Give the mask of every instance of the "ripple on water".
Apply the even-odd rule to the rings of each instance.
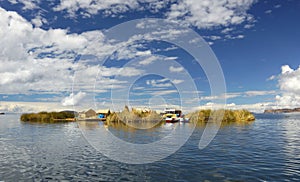
[[[297,117],[291,118],[279,118],[273,119],[269,117],[259,119],[252,124],[243,126],[231,125],[222,127],[210,145],[202,150],[198,149],[199,140],[202,134],[203,128],[197,128],[186,144],[174,154],[166,158],[151,164],[143,165],[129,165],[110,160],[90,146],[82,136],[81,132],[76,123],[72,123],[56,125],[39,125],[21,124],[16,117],[11,116],[10,121],[0,120],[0,179],[7,181],[26,181],[30,180],[41,181],[156,181],[275,181],[279,180],[296,181],[300,180],[300,138],[299,127],[300,121]],[[127,135],[128,140],[152,141],[153,132],[143,136],[143,132]],[[161,132],[161,136],[165,136],[166,132],[172,130],[173,125],[167,125],[165,130],[161,129],[154,132]],[[180,127],[188,127],[188,124]]]

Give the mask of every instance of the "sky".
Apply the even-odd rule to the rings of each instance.
[[[0,112],[29,112],[47,110],[65,110],[70,109],[81,110],[91,108],[98,109],[109,108],[116,111],[127,105],[134,107],[149,107],[157,110],[167,107],[180,107],[187,111],[202,108],[217,108],[223,105],[230,109],[248,109],[255,112],[261,112],[265,109],[300,107],[300,10],[300,1],[295,0],[180,0],[67,0],[9,0],[0,2]]]

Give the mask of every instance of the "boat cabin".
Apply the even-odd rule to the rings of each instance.
[[[167,114],[176,114],[177,117],[181,117],[182,115],[182,111],[178,109],[172,109],[166,108],[168,109],[165,109],[164,113]]]

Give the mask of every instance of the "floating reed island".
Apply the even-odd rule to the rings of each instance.
[[[127,106],[125,106],[124,110],[121,112],[114,112],[107,116],[105,121],[104,122],[105,125],[110,126],[120,125],[124,125],[135,128],[143,129],[147,129],[152,128],[156,126],[159,126],[165,123],[165,122],[162,117],[161,114],[151,110],[145,109],[146,110],[132,108],[131,112]]]
[[[21,115],[20,120],[23,122],[30,122],[45,123],[49,123],[68,122],[74,122],[75,120],[75,112],[73,111],[62,111],[60,112],[48,112],[30,113],[26,113]]]
[[[188,114],[184,116],[185,120],[184,121],[190,122],[195,124],[200,123],[200,124],[210,122],[234,123],[247,123],[255,121],[255,117],[250,111],[246,110],[200,110]],[[116,113],[114,112],[109,115],[104,123],[107,125],[115,125],[120,124],[127,125],[140,128],[142,127],[148,128],[148,126],[158,126],[165,123],[166,121],[162,114],[158,114],[157,112],[153,111],[142,112],[134,109],[130,112],[128,108],[125,108],[122,112]]]
[[[255,117],[250,111],[246,110],[211,110],[207,109],[209,110],[201,110],[191,113],[187,114],[187,118],[188,117],[190,122],[197,123],[216,122],[220,121],[223,123],[245,123],[255,121]]]
[[[122,125],[135,128],[144,129],[152,128],[164,124],[167,120],[167,116],[177,117],[177,119],[182,116],[183,120],[173,120],[175,121],[197,123],[217,122],[228,123],[247,123],[251,122],[255,120],[255,116],[250,112],[246,110],[201,110],[179,116],[179,114],[161,113],[152,110],[146,109],[139,109],[133,108],[130,110],[126,105],[124,110],[120,112],[110,112],[110,110],[105,111],[98,111],[96,112],[91,109],[85,112],[77,113],[72,111],[52,112],[42,112],[36,113],[22,114],[20,119],[24,122],[32,122],[53,123],[62,122],[85,121],[102,121],[105,125],[110,126]]]

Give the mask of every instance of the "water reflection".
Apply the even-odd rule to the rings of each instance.
[[[77,123],[80,128],[84,130],[93,130],[99,128],[101,124],[101,128],[103,125],[103,124],[102,122],[92,121],[78,121]]]
[[[10,116],[0,117],[0,179],[7,181],[59,181],[63,180],[74,181],[181,181],[280,181],[299,181],[300,177],[299,165],[300,161],[300,135],[299,131],[300,119],[294,116],[282,119],[264,119],[258,118],[255,122],[244,125],[237,123],[224,123],[213,141],[203,150],[198,149],[199,140],[205,126],[204,123],[196,127],[193,134],[183,147],[170,156],[154,163],[139,165],[129,165],[112,160],[90,146],[82,135],[82,131],[94,139],[96,143],[104,140],[112,142],[110,133],[134,144],[149,144],[170,136],[174,136],[170,143],[165,143],[159,147],[167,151],[175,142],[180,142],[180,138],[193,129],[191,123],[179,124],[166,124],[151,130],[130,130],[117,126],[106,127],[100,123],[76,123],[54,124],[29,124],[21,123],[18,116]],[[119,145],[106,148],[107,144],[102,146],[113,156],[119,153],[123,154],[124,160],[129,159],[134,161],[134,157],[141,156],[131,155]],[[158,147],[154,148],[150,151],[145,151],[147,155],[157,155]],[[103,132],[100,136],[99,131]]]
[[[300,119],[299,121],[300,115],[296,114],[292,113],[294,114],[288,114],[285,123],[282,123],[283,130],[283,134],[285,138],[284,148],[284,152],[286,156],[286,173],[292,176],[295,175],[300,175],[299,169],[300,161],[300,132],[299,134],[300,126]]]

